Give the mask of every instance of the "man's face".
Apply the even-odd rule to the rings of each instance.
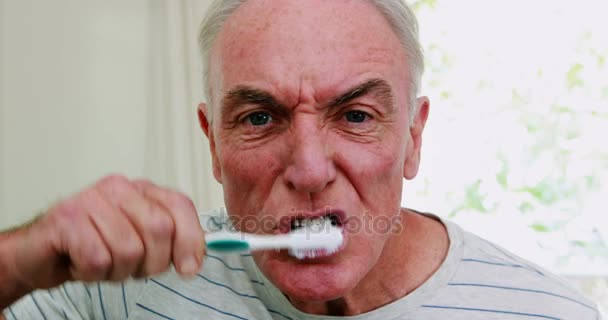
[[[228,20],[214,47],[215,72],[211,74],[222,105],[214,110],[214,121],[208,134],[211,140],[215,176],[223,185],[228,213],[244,224],[238,225],[243,231],[263,233],[283,233],[289,231],[290,221],[298,217],[311,217],[331,213],[344,230],[345,240],[343,248],[334,255],[316,259],[298,260],[288,255],[286,251],[266,251],[254,254],[257,265],[276,286],[291,298],[313,301],[325,301],[341,297],[357,287],[368,273],[378,266],[385,244],[392,235],[386,225],[399,217],[403,176],[411,178],[418,166],[418,150],[411,138],[408,109],[408,72],[405,54],[399,41],[382,15],[367,1],[347,1],[299,0],[277,1],[250,0],[241,6]]]

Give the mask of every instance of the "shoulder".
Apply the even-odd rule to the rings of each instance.
[[[458,268],[447,285],[448,290],[460,297],[468,297],[471,308],[506,313],[541,316],[550,319],[595,319],[600,318],[595,304],[581,294],[565,281],[556,275],[533,263],[516,255],[497,245],[462,229],[453,223],[444,221],[447,227],[453,229],[461,238],[463,250]]]
[[[199,212],[198,216],[201,226],[205,232],[213,232],[232,228],[232,222],[225,208],[221,207],[212,210]]]

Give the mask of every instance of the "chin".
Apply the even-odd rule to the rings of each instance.
[[[267,252],[254,257],[257,265],[267,278],[283,293],[293,300],[320,302],[334,300],[344,296],[355,288],[361,279],[358,275],[362,272],[356,268],[357,264],[347,260],[340,253],[329,258],[305,260],[299,260],[290,256],[285,252]]]

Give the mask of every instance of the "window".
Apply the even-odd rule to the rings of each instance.
[[[419,0],[410,2],[416,11],[421,29],[421,40],[426,54],[426,70],[420,93],[431,98],[431,110],[423,141],[422,166],[418,178],[404,184],[403,205],[448,217],[465,228],[557,273],[567,275],[608,276],[608,40],[608,23],[604,16],[607,4],[602,0],[556,1]]]

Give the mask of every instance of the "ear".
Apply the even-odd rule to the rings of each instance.
[[[200,126],[204,133],[207,137],[209,139],[210,151],[212,158],[213,173],[215,178],[220,184],[222,183],[221,176],[221,169],[217,155],[215,142],[213,133],[213,129],[211,124],[207,117],[207,113],[208,111],[206,103],[200,103],[198,106],[198,117]]]
[[[421,97],[416,100],[417,111],[408,132],[408,140],[406,143],[406,154],[404,166],[404,178],[411,180],[417,175],[420,163],[421,153],[422,135],[428,116],[430,105],[428,97]]]

